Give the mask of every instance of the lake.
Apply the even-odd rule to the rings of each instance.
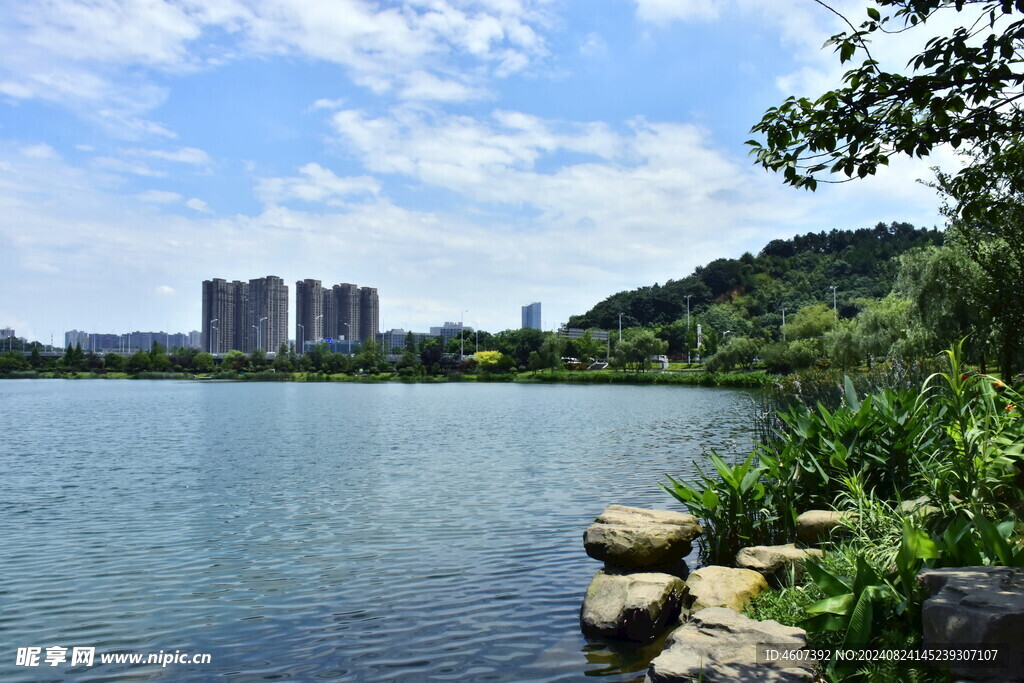
[[[582,532],[609,503],[681,509],[658,485],[665,473],[688,475],[704,452],[748,453],[753,412],[750,392],[693,387],[478,384],[327,384],[130,381],[13,380],[0,382],[0,540],[0,639],[4,644],[0,675],[5,681],[73,677],[77,680],[234,680],[469,681],[579,680],[594,675],[615,682],[642,678],[645,653],[588,641],[579,633],[578,614],[585,588],[600,565],[583,552]],[[210,664],[141,665],[100,663],[101,653],[156,653],[209,653]],[[16,666],[16,648],[68,647],[67,663]],[[71,647],[95,647],[94,666],[70,665]]]

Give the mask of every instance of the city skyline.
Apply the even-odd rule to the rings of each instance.
[[[686,277],[694,267],[809,231],[869,227],[878,222],[905,221],[924,227],[943,223],[935,193],[916,181],[933,178],[929,166],[956,163],[949,149],[918,160],[898,158],[876,178],[804,193],[752,165],[743,143],[765,110],[792,94],[817,95],[824,81],[837,82],[842,68],[824,40],[845,27],[839,17],[807,0],[609,0],[603,4],[533,0],[390,3],[348,0],[326,5],[279,0],[200,3],[61,0],[54,3],[14,5],[0,15],[0,163],[2,167],[0,239],[0,324],[42,341],[71,329],[191,329],[203,313],[194,286],[212,273],[240,282],[253,272],[273,273],[292,284],[315,272],[331,282],[372,282],[380,288],[381,326],[423,329],[440,321],[465,319],[484,329],[515,329],[522,302],[543,301],[548,330],[616,292]],[[916,47],[909,38],[879,47],[873,57],[901,68]],[[859,23],[864,17],[862,2],[839,0],[833,6]]]

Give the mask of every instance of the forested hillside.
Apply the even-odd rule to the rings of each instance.
[[[689,295],[691,316],[700,315],[706,321],[714,321],[721,330],[730,329],[746,335],[758,336],[781,327],[784,307],[790,316],[811,303],[827,303],[831,309],[835,285],[839,316],[843,318],[856,316],[866,299],[881,299],[891,292],[899,268],[898,257],[912,248],[943,244],[943,233],[935,229],[918,229],[908,223],[887,224],[880,223],[871,229],[823,231],[770,242],[756,256],[746,253],[736,259],[720,258],[698,268],[682,279],[614,294],[597,304],[587,313],[570,318],[569,327],[613,329],[618,327],[621,312],[623,327],[669,326],[685,320]]]

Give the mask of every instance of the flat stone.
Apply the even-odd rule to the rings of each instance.
[[[717,566],[707,566],[692,572],[686,582],[689,594],[694,599],[690,608],[693,613],[709,607],[725,607],[739,611],[751,600],[769,587],[762,573],[748,569]]]
[[[796,532],[799,540],[807,544],[815,544],[829,539],[835,530],[842,527],[842,516],[840,512],[823,510],[810,510],[800,514],[796,521]]]
[[[605,510],[584,533],[584,545],[588,555],[611,566],[632,569],[647,569],[675,565],[692,550],[691,541],[701,534],[700,523],[693,515],[671,511],[647,509],[613,505]]]
[[[673,631],[667,639],[665,650],[651,662],[644,683],[676,683],[695,681],[710,683],[718,681],[748,681],[801,682],[814,680],[814,663],[810,661],[777,660],[757,662],[758,648],[797,651],[805,651],[806,632],[799,628],[784,626],[773,620],[757,621],[740,614],[734,610],[720,607],[711,607],[695,613],[687,624]]]
[[[797,548],[795,544],[787,544],[771,546],[757,546],[741,549],[737,555],[735,563],[738,567],[757,571],[773,585],[780,585],[787,581],[791,570],[797,579],[802,575],[804,561],[810,557],[819,558],[823,556],[822,550]]]
[[[1024,649],[1024,570],[1017,568],[983,566],[926,570],[918,575],[918,580],[932,597],[926,599],[922,607],[923,647],[952,644],[963,647],[987,649],[997,645],[1009,649],[1010,659],[1007,667],[950,667],[954,678],[1010,680],[1024,680],[1024,663],[1019,655]]]
[[[682,601],[686,591],[686,584],[679,578],[668,574],[648,572],[616,574],[601,570],[595,575],[586,592],[580,615],[581,628],[585,635],[606,637],[645,642],[653,639],[678,617]]]
[[[905,515],[915,514],[920,517],[924,518],[940,512],[939,508],[931,504],[930,498],[926,496],[921,496],[911,500],[902,501],[899,506],[900,511]]]

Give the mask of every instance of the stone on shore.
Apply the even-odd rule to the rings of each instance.
[[[611,566],[632,569],[644,569],[665,567],[675,565],[690,552],[692,540],[701,534],[701,528],[697,518],[692,515],[678,512],[610,505],[584,533],[584,545],[588,555]]]
[[[798,548],[793,544],[770,546],[757,546],[741,549],[737,555],[735,563],[737,567],[757,571],[770,583],[774,585],[780,585],[786,581],[791,570],[798,579],[802,575],[804,561],[810,557],[822,557],[822,551],[817,549],[806,549]]]
[[[693,613],[711,607],[726,607],[738,611],[751,600],[769,587],[765,579],[759,572],[748,569],[717,566],[707,566],[692,572],[686,582],[689,594],[694,599],[690,609]]]
[[[679,683],[699,680],[708,683],[719,681],[775,681],[779,682],[812,681],[814,677],[814,663],[807,661],[778,660],[757,662],[757,646],[779,650],[802,651],[806,644],[806,633],[802,629],[784,626],[773,620],[759,621],[751,619],[727,608],[711,607],[695,613],[687,624],[677,629],[667,638],[665,650],[651,662],[644,683]]]
[[[823,510],[810,510],[800,514],[796,521],[796,531],[798,539],[802,542],[811,545],[816,544],[829,539],[834,531],[842,527],[842,516],[840,512]]]
[[[982,667],[977,664],[966,667],[950,666],[954,678],[969,679],[1024,680],[1024,665],[1019,654],[1024,648],[1024,570],[1017,568],[980,566],[926,570],[918,575],[918,580],[932,596],[922,606],[923,648],[939,645],[986,649],[1001,645],[1009,658],[1006,667]]]
[[[647,572],[618,574],[602,570],[596,573],[587,590],[580,616],[581,627],[585,635],[599,636],[645,642],[653,639],[678,617],[687,585],[679,578],[668,574]]]

